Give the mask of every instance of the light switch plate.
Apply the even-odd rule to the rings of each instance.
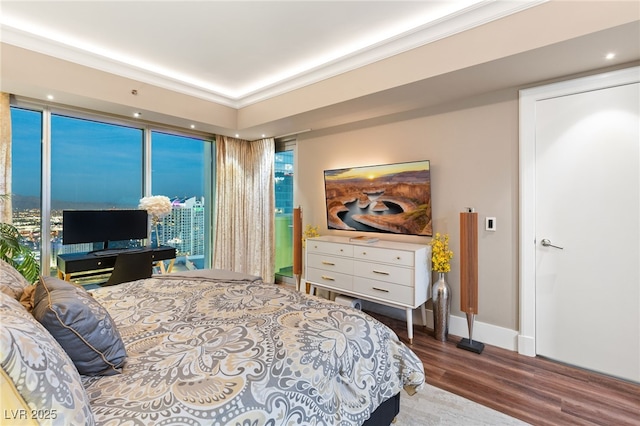
[[[485,230],[490,231],[496,231],[496,218],[494,217],[486,217],[485,222]]]

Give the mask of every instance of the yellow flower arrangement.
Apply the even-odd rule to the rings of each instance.
[[[302,235],[302,247],[306,247],[306,241],[308,238],[312,238],[320,236],[319,231],[317,226],[312,226],[308,224],[305,228]]]
[[[432,247],[432,267],[433,271],[445,273],[451,271],[450,261],[454,255],[452,250],[448,248],[449,238],[448,234],[441,235],[440,233],[436,233],[430,244]]]

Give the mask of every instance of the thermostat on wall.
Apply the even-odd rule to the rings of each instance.
[[[496,218],[494,217],[486,217],[485,222],[485,230],[490,231],[495,231],[496,229]]]

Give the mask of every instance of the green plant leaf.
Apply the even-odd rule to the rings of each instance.
[[[13,225],[5,223],[0,223],[0,258],[11,265],[31,283],[37,282],[40,272],[39,264],[31,250],[27,247],[20,244],[20,233]]]

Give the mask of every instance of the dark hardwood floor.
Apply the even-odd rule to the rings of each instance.
[[[417,324],[414,328],[414,342],[410,346],[423,362],[428,383],[534,425],[640,425],[640,385],[628,382],[554,362],[544,358],[523,356],[515,352],[487,345],[482,353],[478,354],[457,348],[459,337],[451,335],[446,343],[435,340],[431,331]],[[374,313],[370,314],[389,326],[407,343],[405,322]],[[625,348],[611,348],[613,352]]]

